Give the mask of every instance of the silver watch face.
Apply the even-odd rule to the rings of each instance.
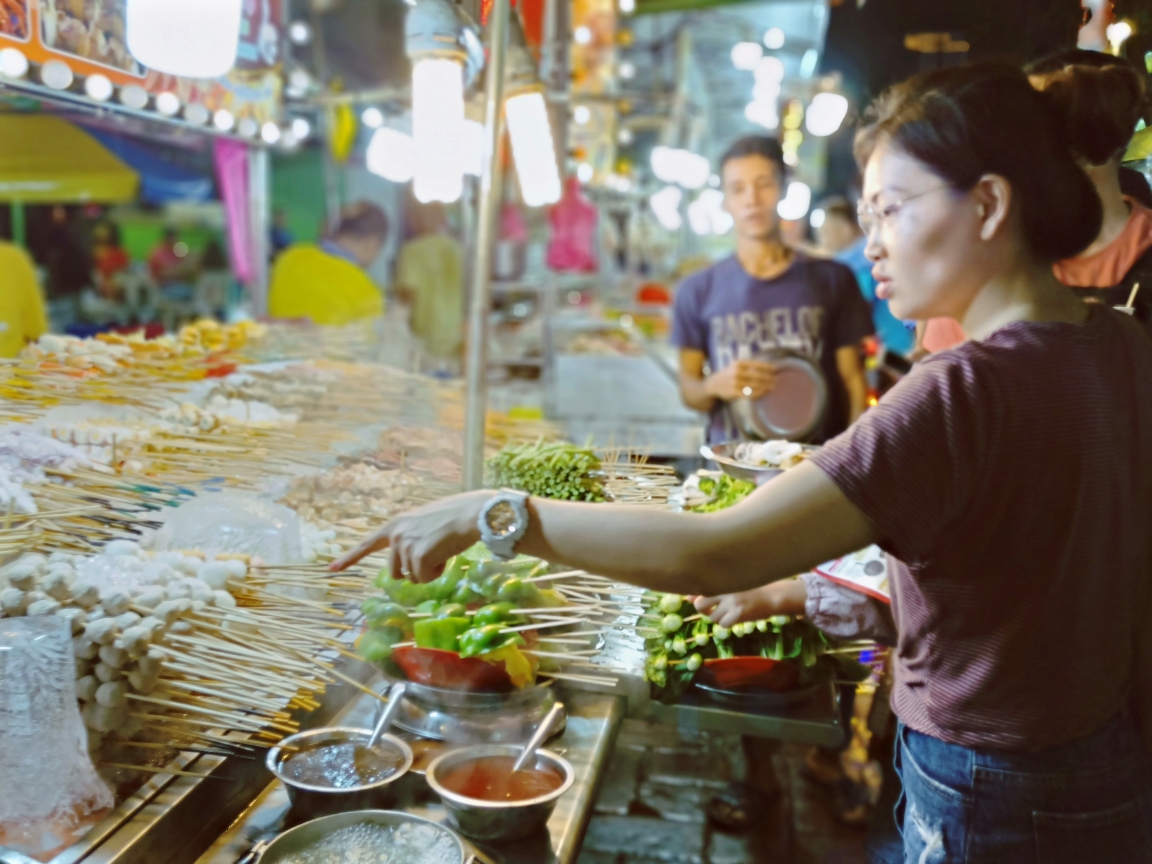
[[[517,512],[510,502],[503,500],[498,500],[487,511],[485,518],[488,526],[496,538],[505,537],[513,535],[517,527]]]

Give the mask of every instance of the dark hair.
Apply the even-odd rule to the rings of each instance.
[[[382,242],[387,238],[389,229],[388,219],[382,209],[368,201],[360,201],[347,206],[342,212],[340,221],[335,234],[363,239],[378,239]]]
[[[1076,155],[1092,165],[1102,165],[1121,155],[1127,146],[1146,107],[1146,81],[1134,65],[1122,58],[1088,50],[1073,50],[1054,55],[1031,64],[1026,69],[1035,86],[1050,97],[1063,119],[1069,143]]]
[[[1003,63],[981,63],[926,72],[892,87],[878,98],[865,114],[855,140],[856,158],[862,167],[879,143],[888,140],[959,190],[970,190],[986,173],[1002,176],[1010,183],[1019,206],[1026,242],[1041,260],[1054,261],[1076,256],[1096,238],[1102,223],[1102,205],[1093,185],[1078,164],[1066,139],[1060,117],[1045,94],[1034,89],[1021,69]]]
[[[741,138],[732,143],[720,158],[719,172],[722,176],[725,165],[731,160],[755,155],[763,157],[776,165],[782,181],[786,175],[786,167],[782,147],[779,141],[768,136],[750,135]]]
[[[848,221],[856,226],[858,219],[858,215],[857,211],[845,197],[840,195],[828,197],[817,206],[824,211],[826,217],[838,217]]]

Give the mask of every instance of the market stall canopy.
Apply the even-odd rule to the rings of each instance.
[[[117,203],[135,200],[139,183],[138,175],[85,131],[61,118],[44,115],[0,113],[0,201],[30,203]]]
[[[184,165],[173,162],[152,146],[107,131],[90,129],[86,130],[105,147],[139,173],[141,182],[140,197],[144,203],[158,205],[174,202],[198,202],[212,200],[214,192],[214,184],[211,176]]]

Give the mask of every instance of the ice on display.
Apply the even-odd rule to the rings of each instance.
[[[302,850],[276,859],[275,864],[455,864],[460,861],[459,848],[451,835],[430,825],[411,823],[405,823],[395,826],[367,823],[362,823],[338,830]]]
[[[241,553],[260,558],[264,563],[274,565],[300,562],[304,556],[301,521],[294,511],[253,494],[231,490],[198,495],[167,514],[165,523],[146,543],[153,550],[199,549],[209,554],[226,553]]]
[[[0,844],[34,856],[74,842],[79,832],[86,829],[95,814],[113,805],[113,795],[96,773],[89,756],[85,727],[76,701],[75,666],[71,629],[64,619],[54,616],[0,618],[0,761],[0,775],[6,788],[11,778],[19,778],[19,794],[10,794],[10,786],[0,794]]]

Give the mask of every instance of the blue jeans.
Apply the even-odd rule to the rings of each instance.
[[[904,786],[895,810],[896,822],[903,839],[903,856],[890,864],[1117,864],[1152,864],[1152,785],[1146,756],[1130,718],[1121,714],[1085,738],[1034,753],[964,748],[914,731],[899,724],[894,765]],[[896,857],[874,849],[873,861]]]

